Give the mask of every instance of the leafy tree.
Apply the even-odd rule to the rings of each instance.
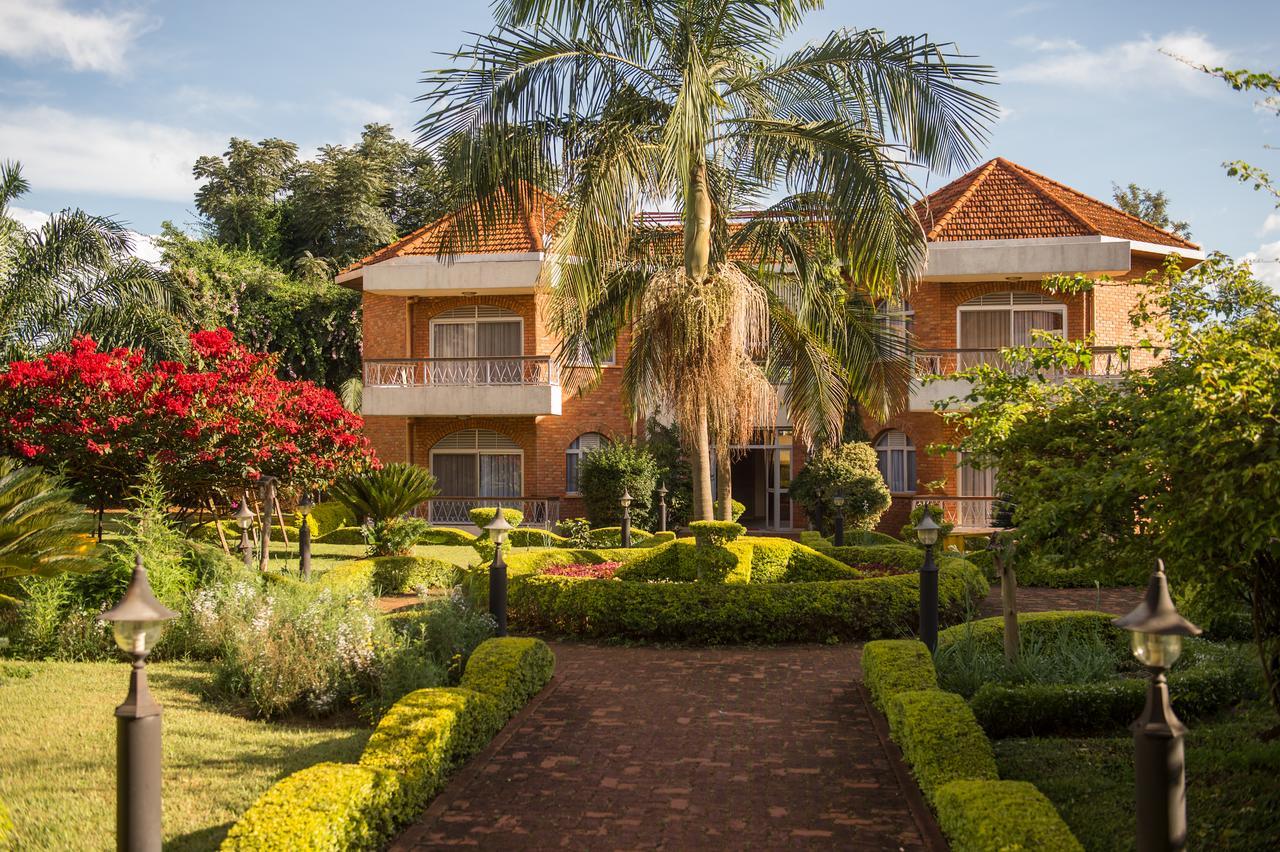
[[[652,529],[652,510],[659,478],[657,460],[644,445],[626,441],[620,441],[603,445],[582,457],[579,469],[579,484],[588,520],[593,527],[620,526],[622,513],[620,502],[624,490],[633,497],[630,514],[632,523],[639,528]]]
[[[673,529],[688,525],[692,503],[692,471],[684,451],[678,427],[673,424],[665,424],[654,418],[647,421],[645,446],[654,457],[658,467],[659,479],[668,489],[666,500],[668,508],[668,528]]]
[[[633,408],[672,410],[691,448],[694,464],[694,518],[712,517],[711,446],[721,450],[721,509],[729,512],[728,448],[763,421],[758,417],[773,406],[772,384],[786,382],[788,409],[800,439],[836,441],[851,397],[883,408],[904,391],[908,365],[872,320],[874,299],[897,297],[923,257],[924,241],[910,207],[914,189],[902,164],[903,158],[942,170],[971,161],[995,104],[965,86],[990,81],[991,71],[923,38],[888,38],[879,32],[842,30],[780,58],[773,54],[817,0],[628,0],[622,2],[503,0],[494,32],[453,54],[454,66],[430,74],[423,140],[472,139],[488,155],[464,160],[459,190],[470,204],[453,224],[463,242],[528,202],[529,185],[548,173],[559,176],[564,214],[546,270],[555,287],[548,307],[565,363],[586,350],[597,365],[606,356],[620,324],[633,324],[633,344],[622,384]],[[678,210],[676,227],[643,219],[639,212],[664,203]],[[775,200],[764,214],[744,224],[731,219],[736,211]]]
[[[73,501],[71,490],[63,486],[58,478],[35,467],[24,467],[13,459],[0,457],[0,580],[31,576],[53,576],[66,571],[83,572],[97,569],[96,547],[92,538],[93,520],[84,507]]]
[[[1226,601],[1248,609],[1273,706],[1280,711],[1280,516],[1272,510],[1280,490],[1280,296],[1253,278],[1250,268],[1218,254],[1183,275],[1176,261],[1146,278],[1147,294],[1131,318],[1135,327],[1154,331],[1144,347],[1164,346],[1165,359],[1149,370],[1127,374],[1122,381],[1102,383],[1083,378],[1049,382],[1045,377],[1088,367],[1088,342],[1044,340],[1038,346],[1008,353],[1029,367],[1018,377],[984,366],[961,374],[973,382],[968,409],[951,415],[963,431],[958,448],[975,454],[977,463],[998,467],[999,489],[1011,497],[1022,550],[1066,561],[1088,560],[1144,576],[1157,556],[1164,558],[1177,589],[1194,593],[1195,617],[1214,621]]]
[[[225,153],[221,156],[209,155],[199,157],[193,167],[194,178],[204,182],[195,195],[196,206],[211,234],[226,245],[262,252],[270,257],[278,257],[282,246],[283,197],[297,157],[297,144],[277,138],[270,138],[256,144],[246,139],[232,138]]]
[[[806,462],[804,467],[793,477],[789,491],[792,500],[802,506],[811,517],[821,517],[826,523],[836,516],[837,511],[833,501],[838,494],[846,499],[842,512],[847,526],[854,529],[871,529],[891,503],[890,492],[879,470],[875,450],[866,442],[850,442],[831,447],[820,447]]]
[[[183,290],[162,272],[131,255],[132,235],[120,222],[76,209],[57,212],[41,228],[29,232],[9,216],[9,206],[29,189],[18,163],[0,162],[0,359],[27,358],[48,350],[67,346],[75,335],[92,334],[110,345],[147,346],[157,355],[173,357],[185,348],[185,327],[188,311]]]
[[[1140,186],[1135,183],[1129,183],[1125,188],[1113,183],[1113,199],[1119,208],[1129,214],[1185,239],[1190,239],[1191,235],[1189,223],[1184,221],[1174,221],[1168,211],[1169,199],[1163,190],[1151,190]]]
[[[1203,65],[1195,65],[1199,70],[1223,80],[1236,91],[1254,91],[1264,93],[1264,98],[1255,105],[1261,110],[1280,115],[1280,76],[1264,72],[1258,72],[1247,69],[1230,70],[1223,67],[1210,68]],[[1252,184],[1255,191],[1265,191],[1276,198],[1277,206],[1280,206],[1280,189],[1271,173],[1243,160],[1222,163],[1229,176],[1234,177],[1243,183]],[[1273,146],[1266,146],[1273,150]]]

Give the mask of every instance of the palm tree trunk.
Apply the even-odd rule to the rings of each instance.
[[[731,455],[727,448],[718,449],[716,454],[717,468],[717,498],[719,510],[717,520],[732,521],[732,508]]]
[[[686,276],[692,281],[703,282],[710,273],[711,230],[711,200],[707,183],[707,170],[705,159],[699,158],[687,184],[684,217],[684,255]],[[699,520],[710,520],[714,518],[711,478],[710,437],[707,411],[704,403],[699,408],[698,418],[693,438],[695,452],[693,478],[693,518]]]
[[[699,407],[699,415],[693,436],[694,450],[694,467],[692,480],[693,500],[692,515],[694,520],[710,520],[714,519],[711,477],[710,443],[707,412],[705,405]]]

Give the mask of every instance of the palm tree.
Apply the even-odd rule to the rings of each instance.
[[[773,53],[816,0],[501,0],[496,29],[453,55],[456,65],[427,76],[429,110],[419,126],[425,143],[466,135],[485,141],[469,171],[469,206],[452,224],[462,245],[524,202],[530,176],[560,175],[563,212],[544,274],[550,293],[550,325],[562,337],[561,360],[568,365],[584,348],[597,364],[608,354],[619,326],[633,324],[633,349],[623,378],[629,401],[639,411],[657,406],[673,413],[694,446],[694,514],[711,517],[710,457],[713,437],[724,472],[730,445],[760,422],[754,416],[770,402],[771,384],[782,383],[797,438],[809,441],[838,441],[841,419],[852,401],[883,410],[904,394],[907,367],[903,342],[882,332],[873,319],[875,302],[898,300],[918,272],[926,246],[910,204],[918,195],[907,164],[943,171],[972,162],[996,105],[965,85],[992,82],[992,71],[926,39],[843,29],[780,58]],[[670,224],[639,215],[656,206],[676,211]],[[735,220],[734,211],[763,207],[756,216]]]
[[[51,576],[67,571],[88,571],[98,567],[93,536],[94,520],[84,507],[72,501],[70,490],[62,486],[58,480],[37,468],[21,466],[11,458],[0,458],[0,580],[36,575]]]
[[[167,274],[132,256],[132,235],[122,224],[110,218],[92,215],[77,209],[56,213],[40,229],[28,231],[9,216],[10,204],[30,189],[18,163],[0,161],[0,358],[11,360],[33,357],[43,351],[65,347],[73,336],[87,334],[110,346],[146,346],[154,355],[175,356],[183,350],[182,319],[187,309],[186,293]]]

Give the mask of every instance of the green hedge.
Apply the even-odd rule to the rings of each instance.
[[[998,775],[992,747],[969,706],[960,695],[935,689],[897,693],[888,699],[886,713],[892,738],[899,745],[925,796],[932,801],[939,788],[952,781],[969,779],[994,780]]]
[[[317,575],[313,582],[320,587],[332,590],[336,596],[356,597],[371,593],[373,575],[376,565],[374,559],[359,559],[339,563]]]
[[[484,530],[497,516],[497,507],[479,507],[469,510],[468,514],[473,524],[480,528],[482,536],[488,536]],[[522,512],[516,509],[502,508],[503,516],[512,527],[518,527],[525,520]]]
[[[632,558],[617,574],[618,579],[681,582],[707,581],[712,582],[753,583],[802,582],[861,579],[860,572],[812,549],[787,539],[755,536],[736,540],[723,546],[701,546],[693,544],[690,539],[682,539],[650,548],[648,552]]]
[[[716,546],[731,542],[738,538],[745,532],[746,528],[742,525],[732,521],[702,520],[690,522],[689,528],[698,544]]]
[[[359,527],[360,519],[356,518],[350,508],[337,501],[325,501],[314,506],[308,517],[311,522],[313,537],[318,537],[343,527]],[[301,512],[295,510],[292,519],[294,527],[301,527]]]
[[[861,657],[863,679],[874,703],[883,712],[890,698],[902,692],[938,689],[936,672],[928,649],[922,642],[912,639],[871,641],[864,646]]]
[[[320,763],[297,772],[276,783],[233,825],[221,846],[222,850],[255,850],[259,852],[339,852],[377,848],[394,832],[397,816],[404,810],[400,775],[389,770],[352,764]]]
[[[824,548],[822,552],[843,563],[854,567],[876,563],[894,566],[906,571],[919,571],[923,565],[924,550],[904,544],[890,544],[863,546],[849,545],[837,548],[833,547]],[[939,564],[943,558],[955,558],[945,554],[938,557]]]
[[[854,546],[902,545],[902,541],[889,534],[872,530],[847,530],[845,534],[845,546]],[[799,542],[818,550],[824,550],[833,547],[832,537],[823,535],[817,531],[806,530],[799,533]]]
[[[1100,637],[1114,644],[1118,652],[1127,658],[1129,638],[1128,632],[1114,626],[1114,616],[1103,612],[1066,610],[1018,614],[1019,634],[1024,639],[1038,635],[1064,641],[1084,640]],[[1003,616],[996,616],[957,625],[938,632],[938,649],[945,649],[960,641],[973,641],[986,650],[1003,650]]]
[[[948,838],[953,852],[1007,852],[1011,850],[1052,850],[1056,852],[1083,852],[1083,848],[1047,798],[1034,785],[1027,782],[983,780],[957,780],[941,786],[933,798],[939,825]]]
[[[548,530],[529,528],[518,528],[508,533],[508,543],[515,547],[572,547],[572,542],[568,539]]]
[[[512,577],[509,595],[509,619],[523,629],[586,637],[715,644],[723,643],[864,640],[898,636],[915,630],[919,607],[917,575],[839,581],[748,584],[618,582],[533,575],[532,570]],[[986,597],[987,584],[976,570],[961,560],[949,560],[942,567],[939,580],[940,617],[945,621],[958,621],[974,599]]]
[[[616,548],[621,547],[621,527],[614,526],[612,527],[601,527],[590,530],[588,535],[591,548]],[[647,531],[636,527],[631,527],[632,547],[638,546],[652,538],[653,534]]]
[[[276,783],[234,824],[222,846],[222,850],[296,850],[302,852],[378,849],[398,827],[420,814],[424,805],[442,785],[449,770],[483,747],[518,709],[547,683],[554,671],[554,657],[545,644],[535,639],[501,638],[484,641],[469,659],[460,688],[421,689],[403,697],[387,712],[367,744],[359,764],[322,763],[297,772]]]
[[[363,532],[361,527],[341,527],[325,534],[316,539],[318,543],[349,545],[366,543]]]
[[[433,588],[451,588],[460,582],[461,569],[457,565],[434,558],[409,556],[399,557],[376,557],[368,561],[374,563],[369,583],[373,593],[380,595],[413,592],[420,587]]]
[[[419,544],[443,546],[470,546],[477,536],[465,531],[447,527],[432,527],[424,532],[419,538]]]

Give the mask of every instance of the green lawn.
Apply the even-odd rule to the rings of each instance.
[[[124,663],[0,663],[0,799],[8,805],[18,829],[18,849],[103,850],[114,849],[115,765],[115,720],[112,712],[127,690],[128,666]],[[149,666],[152,689],[164,708],[164,826],[167,849],[215,849],[231,824],[268,787],[283,776],[317,762],[357,760],[372,730],[351,721],[339,724],[262,722],[232,715],[200,699],[199,689],[210,680],[206,664],[163,663]]]
[[[312,547],[312,570],[324,570],[342,561],[364,558],[366,551],[365,544],[336,544],[314,543]],[[414,548],[414,555],[435,558],[465,567],[479,563],[479,555],[475,549],[468,546],[419,545]],[[297,573],[298,567],[297,541],[290,541],[288,548],[280,540],[273,540],[270,549],[272,570]]]
[[[1189,849],[1272,850],[1280,833],[1280,738],[1264,744],[1258,734],[1277,724],[1276,714],[1263,704],[1255,703],[1219,720],[1191,725],[1186,741]],[[994,742],[1001,778],[1031,781],[1049,797],[1087,850],[1132,850],[1134,846],[1134,796],[1133,739],[1127,736],[1106,738],[1044,738],[998,740]]]

